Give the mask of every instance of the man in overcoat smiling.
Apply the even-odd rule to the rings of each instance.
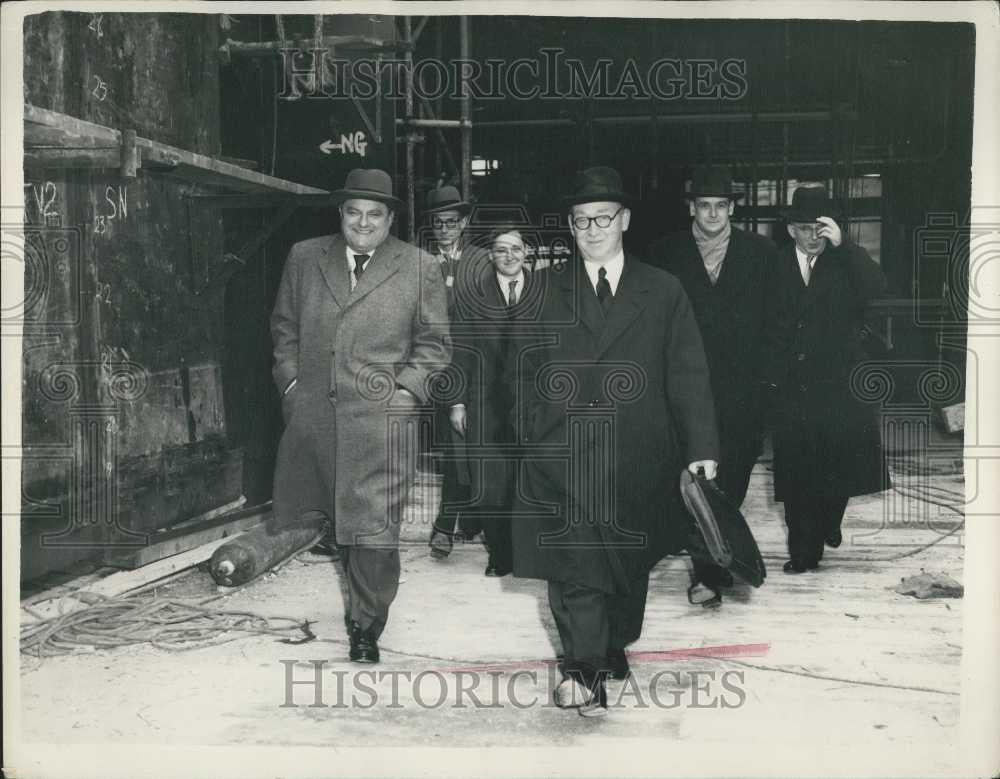
[[[605,679],[629,676],[625,647],[640,636],[650,570],[664,555],[684,545],[690,523],[677,499],[678,476],[684,467],[715,478],[719,449],[708,367],[694,313],[678,280],[625,254],[622,239],[632,217],[618,172],[600,166],[582,172],[565,202],[579,257],[538,277],[544,288],[535,338],[521,346],[510,363],[519,381],[517,430],[523,465],[513,529],[515,576],[539,578],[548,581],[548,601],[562,646],[564,680],[555,689],[555,704],[591,716],[606,713]]]
[[[339,210],[341,232],[295,243],[287,259],[271,319],[274,360],[273,375],[281,396],[286,428],[279,445],[274,488],[274,512],[277,522],[293,521],[308,512],[320,512],[335,523],[336,543],[341,547],[348,594],[347,621],[352,662],[378,662],[378,642],[398,587],[400,568],[398,545],[401,511],[415,465],[418,416],[429,399],[434,375],[447,367],[451,356],[444,281],[433,257],[388,234],[400,201],[392,195],[391,179],[384,171],[356,169],[348,174],[344,188],[333,194]]]

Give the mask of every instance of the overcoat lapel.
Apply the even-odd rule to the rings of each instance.
[[[354,290],[350,294],[349,305],[353,305],[364,297],[400,270],[400,256],[405,246],[388,237],[375,251],[370,262]],[[346,269],[346,256],[344,265]]]
[[[647,289],[635,266],[635,261],[626,257],[624,268],[618,288],[603,327],[595,354],[595,359],[599,359],[643,311]]]
[[[346,306],[351,293],[346,254],[346,244],[340,235],[330,237],[329,241],[322,248],[322,252],[316,255],[316,260],[323,278],[335,300],[342,307]]]

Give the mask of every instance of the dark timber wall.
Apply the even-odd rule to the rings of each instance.
[[[222,293],[196,300],[193,292],[203,286],[223,256],[224,224],[216,212],[191,210],[184,196],[190,188],[176,181],[144,175],[125,181],[114,171],[34,170],[25,170],[27,305],[24,354],[22,579],[76,560],[98,558],[112,545],[141,543],[145,532],[234,500],[241,494],[241,451],[226,440],[222,380],[224,333]],[[214,15],[45,13],[25,19],[24,92],[28,103],[203,154],[219,155],[218,17]]]

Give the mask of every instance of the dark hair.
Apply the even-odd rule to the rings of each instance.
[[[527,244],[526,235],[526,231],[531,228],[514,223],[503,223],[491,227],[487,235],[485,244],[487,248],[491,248],[496,239],[501,236],[507,234],[514,233],[518,234],[523,242]]]

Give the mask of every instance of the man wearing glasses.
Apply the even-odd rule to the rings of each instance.
[[[484,249],[464,240],[473,205],[463,200],[455,186],[442,186],[427,193],[425,213],[430,223],[432,240],[429,250],[437,258],[446,287],[449,321],[455,321],[457,314],[455,302],[457,286],[490,265]],[[448,557],[452,549],[459,513],[458,507],[469,500],[469,476],[463,464],[454,459],[454,445],[449,418],[450,404],[444,400],[435,403],[435,415],[432,448],[445,456],[438,461],[438,469],[442,477],[441,508],[435,520],[429,541],[432,556],[439,560]]]
[[[779,346],[771,356],[766,375],[775,394],[774,469],[775,499],[784,503],[789,557],[783,571],[793,575],[817,568],[826,546],[837,548],[842,542],[841,523],[850,497],[886,490],[890,485],[883,452],[876,408],[861,403],[851,385],[854,370],[867,356],[862,342],[866,304],[885,293],[886,281],[882,271],[863,248],[847,241],[833,216],[837,215],[824,187],[799,187],[794,193],[791,206],[784,214],[793,243],[779,251],[775,287],[781,321]]]
[[[640,637],[650,570],[664,555],[684,545],[690,523],[677,496],[678,475],[684,467],[715,478],[719,449],[708,367],[695,317],[683,288],[675,278],[626,254],[622,243],[632,215],[617,171],[599,166],[582,172],[565,204],[579,257],[558,271],[551,269],[540,274],[544,291],[534,340],[521,346],[510,362],[519,380],[517,433],[523,462],[518,505],[513,517],[514,576],[546,579],[550,609],[561,640],[563,679],[554,692],[556,704],[590,717],[606,713],[605,679],[626,679],[630,672],[624,647]]]
[[[766,345],[767,297],[774,266],[775,246],[765,237],[733,227],[730,222],[737,198],[730,169],[723,166],[703,166],[694,170],[691,188],[686,194],[692,222],[690,228],[655,242],[648,252],[648,261],[675,275],[683,285],[697,318],[710,368],[722,452],[717,484],[737,506],[743,504],[751,473],[761,450],[763,409],[762,372]],[[721,605],[721,587],[733,583],[729,572],[702,558],[700,548],[691,549],[694,580],[688,592],[689,601],[708,607]]]
[[[512,452],[516,439],[511,413],[514,405],[513,387],[506,380],[507,362],[511,353],[517,349],[521,325],[535,318],[540,297],[536,275],[524,267],[526,252],[524,228],[518,225],[498,225],[491,230],[488,241],[491,264],[473,282],[459,286],[458,317],[452,323],[456,366],[464,372],[462,400],[451,408],[451,425],[467,446],[471,488],[476,513],[482,515],[484,534],[489,553],[486,576],[504,576],[512,572],[511,527],[510,512],[516,480],[517,457]]]

